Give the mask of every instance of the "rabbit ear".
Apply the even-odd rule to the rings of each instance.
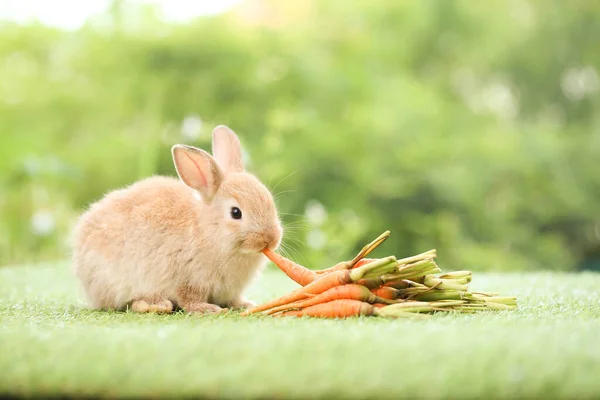
[[[180,179],[189,187],[201,193],[206,202],[210,202],[217,191],[223,179],[223,173],[211,155],[203,150],[190,146],[178,144],[172,147],[172,153],[175,166]]]
[[[225,172],[242,172],[244,168],[242,160],[242,155],[240,142],[236,134],[230,129],[223,125],[219,125],[213,131],[213,155],[219,165]]]

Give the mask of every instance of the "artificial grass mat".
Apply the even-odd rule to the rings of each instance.
[[[86,309],[66,263],[0,267],[0,394],[35,396],[59,395],[116,397],[277,398],[445,398],[483,397],[494,398],[535,397],[591,398],[600,396],[600,275],[547,273],[509,274],[474,273],[472,289],[519,296],[519,310],[506,312],[489,312],[473,315],[437,315],[429,320],[387,320],[376,318],[341,320],[292,319],[259,317],[242,318],[236,315],[200,316],[179,313],[172,315],[138,315],[127,313],[90,311]],[[256,301],[263,301],[290,291],[297,285],[272,267],[252,287],[248,297]]]

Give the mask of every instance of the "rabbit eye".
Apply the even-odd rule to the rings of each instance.
[[[238,220],[242,218],[242,211],[237,207],[233,207],[232,206],[230,214],[233,219],[238,219]]]

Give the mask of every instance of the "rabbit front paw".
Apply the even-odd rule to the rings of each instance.
[[[187,304],[182,304],[182,309],[189,313],[201,313],[205,314],[214,313],[214,314],[228,311],[228,308],[221,308],[220,306],[204,302],[192,302]]]
[[[131,311],[138,313],[171,313],[173,310],[173,304],[170,300],[163,298],[159,296],[149,296],[135,299],[131,305]]]
[[[255,302],[245,299],[236,299],[238,300],[234,300],[231,304],[231,307],[235,309],[245,309],[253,307],[257,304]]]

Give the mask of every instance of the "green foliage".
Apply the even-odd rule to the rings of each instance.
[[[173,315],[140,315],[86,310],[78,300],[74,281],[66,264],[0,268],[0,393],[24,396],[70,397],[253,398],[369,399],[428,398],[596,398],[600,390],[600,349],[597,344],[600,325],[600,275],[552,273],[499,274],[479,273],[474,275],[472,288],[519,296],[519,309],[509,312],[495,312],[472,315],[437,315],[425,321],[360,318],[341,321],[330,320],[241,317],[231,314],[202,317],[180,313]],[[280,271],[269,270],[251,290],[250,298],[260,302],[288,292],[296,285]]]
[[[263,1],[263,14],[234,13],[200,19],[185,25],[162,24],[150,10],[122,5],[73,33],[37,26],[0,25],[0,263],[66,256],[65,240],[79,211],[106,192],[152,174],[174,174],[168,149],[178,141],[208,148],[211,128],[225,123],[239,133],[249,156],[249,168],[274,189],[288,231],[288,245],[294,258],[312,267],[325,267],[347,257],[380,232],[390,228],[393,237],[381,249],[402,256],[436,248],[448,269],[571,269],[600,260],[600,182],[597,171],[600,152],[599,74],[600,59],[595,38],[600,37],[600,4],[586,1],[559,2],[521,1],[508,2],[436,1],[400,2],[390,0],[377,2]],[[193,123],[201,121],[198,137],[194,135]]]

